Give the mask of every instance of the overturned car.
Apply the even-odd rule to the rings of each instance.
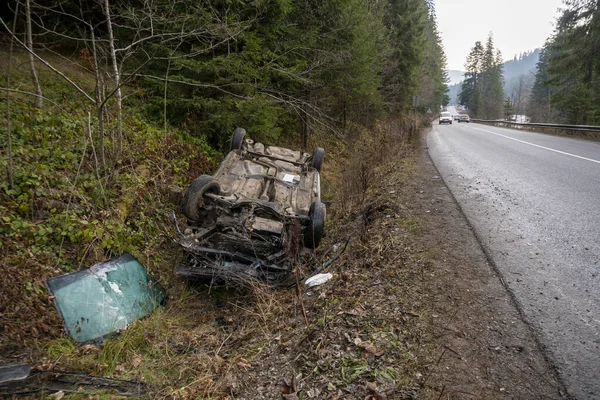
[[[182,212],[188,220],[188,226],[178,240],[186,253],[187,263],[176,268],[179,274],[195,278],[255,278],[273,283],[280,282],[288,276],[294,262],[305,249],[315,249],[323,238],[326,213],[326,208],[320,197],[320,172],[324,159],[324,149],[316,148],[312,154],[264,144],[246,138],[246,131],[239,127],[233,133],[230,151],[213,176],[202,175],[194,180],[184,194],[181,206]]]

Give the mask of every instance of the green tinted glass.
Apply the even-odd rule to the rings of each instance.
[[[165,290],[149,275],[144,267],[130,254],[126,253],[120,257],[95,265],[88,269],[65,275],[48,279],[46,283],[54,298],[56,308],[65,321],[65,328],[74,340],[78,342],[86,342],[101,339],[112,333],[125,328],[132,322],[148,315],[153,312],[156,307],[164,302],[166,298]]]

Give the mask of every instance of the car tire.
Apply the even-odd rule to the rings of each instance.
[[[220,190],[219,184],[215,179],[215,178],[209,175],[201,175],[193,181],[184,194],[181,205],[181,209],[184,215],[190,220],[195,221],[199,221],[199,209],[203,204],[203,196],[207,193],[219,194]]]
[[[230,151],[232,151],[241,149],[243,144],[245,135],[246,133],[245,129],[241,128],[236,128],[233,133],[230,146]]]
[[[311,204],[309,212],[310,221],[307,227],[305,228],[303,237],[305,246],[312,249],[317,248],[324,234],[324,229],[326,213],[326,207],[324,203],[320,201],[318,201]]]
[[[325,154],[325,150],[321,147],[317,147],[313,152],[310,166],[314,168],[319,172],[321,172],[321,168],[324,161]]]

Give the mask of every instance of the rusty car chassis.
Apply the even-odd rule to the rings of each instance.
[[[271,282],[278,282],[287,278],[294,262],[305,250],[317,247],[323,235],[326,209],[320,198],[320,172],[324,157],[324,149],[318,148],[311,154],[256,142],[245,137],[245,129],[237,128],[233,134],[230,151],[213,176],[202,175],[194,180],[184,194],[181,208],[188,221],[188,226],[180,235],[178,241],[185,251],[187,262],[176,269],[179,274],[195,278],[255,278]]]

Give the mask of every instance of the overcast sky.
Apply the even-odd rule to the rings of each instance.
[[[496,48],[500,49],[505,61],[513,58],[516,54],[542,47],[547,37],[553,32],[554,22],[558,14],[557,9],[563,6],[562,0],[435,0],[436,10],[439,29],[443,39],[444,48],[448,62],[448,69],[455,70],[464,70],[464,65],[467,56],[475,41],[480,40],[485,44],[489,31],[493,32]]]

